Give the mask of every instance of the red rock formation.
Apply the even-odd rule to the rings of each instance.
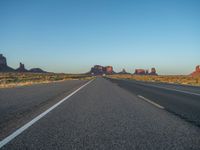
[[[148,70],[140,69],[135,69],[135,73],[133,74],[138,75],[157,75],[156,70],[155,68],[152,68],[150,74]]]
[[[104,67],[99,65],[94,65],[96,66],[92,67],[90,73],[96,75],[111,74],[114,72],[113,69],[113,67],[112,66],[108,66]]]
[[[144,69],[135,69],[135,73],[133,74],[140,75],[145,75],[146,73]]]
[[[193,76],[200,76],[200,65],[198,65],[197,67],[196,65],[196,70],[192,73],[190,74]]]
[[[196,72],[200,72],[200,65],[199,65],[197,66],[196,67]]]
[[[112,74],[113,72],[113,67],[111,66],[106,66],[105,69],[106,74]]]

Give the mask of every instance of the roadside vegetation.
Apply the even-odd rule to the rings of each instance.
[[[6,88],[20,86],[32,85],[33,84],[43,83],[58,82],[68,80],[82,80],[91,79],[92,77],[87,75],[81,74],[64,74],[46,73],[0,73],[0,88]]]
[[[122,79],[137,80],[141,81],[156,82],[162,82],[167,83],[180,84],[187,85],[200,86],[200,76],[192,77],[193,76],[181,75],[161,75],[157,76],[143,75],[133,75],[127,74],[124,74],[120,75],[111,75],[107,77],[118,79]]]

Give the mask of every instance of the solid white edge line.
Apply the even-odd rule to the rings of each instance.
[[[68,99],[80,90],[92,82],[94,79],[87,82],[87,83],[83,85],[73,92],[63,99],[61,100],[57,103],[52,106],[48,109],[36,117],[24,125],[8,136],[1,141],[0,142],[0,148],[1,148],[11,141],[27,129],[35,123],[46,115],[51,111],[61,104],[62,103]]]
[[[163,89],[174,91],[181,92],[187,94],[193,95],[200,96],[200,94],[187,91],[180,90],[171,88],[163,87],[158,86],[154,85],[150,85],[150,86]]]
[[[161,87],[161,84],[160,86],[158,85],[153,85],[149,82],[150,83],[143,83],[145,82],[141,83],[140,83],[141,82],[137,80],[136,82],[139,82],[140,85],[152,87],[154,87],[162,89],[170,90],[171,91],[175,91],[187,94],[198,96],[200,96],[200,94],[198,93],[191,92],[182,90],[175,89],[173,88]],[[121,79],[117,79],[115,80],[119,80]]]
[[[161,109],[166,109],[164,107],[146,98],[140,95],[138,95],[138,97],[149,103],[150,103],[155,106]]]
[[[155,85],[143,83],[141,85],[145,86],[154,87],[162,89],[170,90],[171,91],[175,91],[187,94],[198,96],[200,96],[200,94],[198,93],[191,92],[182,90],[180,90],[172,88],[162,87],[158,85]]]

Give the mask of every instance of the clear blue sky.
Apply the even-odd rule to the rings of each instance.
[[[0,53],[3,53],[7,58],[8,64],[12,67],[16,68],[19,62],[24,62],[27,68],[40,67],[48,71],[61,72],[69,72],[73,73],[86,72],[95,64],[108,65],[112,65],[117,72],[124,68],[132,73],[135,68],[146,68],[156,67],[159,74],[187,74],[191,72],[197,64],[200,64],[200,0],[73,0],[69,1],[65,0],[61,1],[57,0],[0,0]]]

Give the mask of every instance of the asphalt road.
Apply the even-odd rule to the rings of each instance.
[[[171,84],[156,83],[142,82],[131,80],[120,80],[110,79],[112,82],[136,95],[141,95],[146,98],[162,106],[168,111],[195,125],[200,127],[200,87],[184,86],[179,85]]]
[[[60,82],[44,84],[40,84],[36,85],[4,89],[0,89],[0,132],[0,139],[11,133],[17,129],[19,127],[35,116],[39,114],[46,109],[67,95],[74,90],[79,87],[87,81],[81,80],[72,80],[70,81]]]
[[[194,124],[183,119],[165,109],[160,108],[153,104],[142,99],[138,94],[152,101],[151,97],[147,97],[144,92],[151,89],[156,93],[159,92],[165,96],[173,95],[174,94],[178,96],[171,97],[175,101],[180,102],[178,94],[183,95],[185,102],[188,95],[188,100],[189,102],[191,97],[198,101],[194,95],[184,93],[169,91],[155,90],[146,86],[142,86],[146,91],[138,93],[139,89],[137,89],[138,84],[127,81],[111,81],[101,78],[97,78],[78,91],[73,95],[23,132],[3,147],[4,150],[18,150],[29,149],[33,150],[44,149],[52,150],[61,149],[92,149],[90,150],[98,149],[102,150],[105,149],[109,150],[114,149],[137,149],[151,150],[160,149],[167,149],[171,150],[175,149],[182,150],[200,150],[200,128]],[[164,101],[159,95],[156,100]],[[126,88],[132,86],[137,85],[136,88]]]

